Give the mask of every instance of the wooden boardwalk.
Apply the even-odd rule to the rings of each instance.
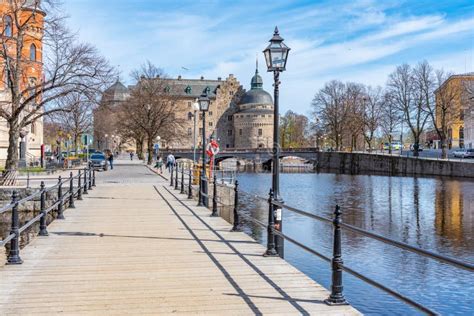
[[[168,189],[167,183],[157,176],[147,175],[143,166],[128,167],[122,166],[110,172],[140,168],[146,182],[136,178],[123,181],[103,181],[81,201],[76,203],[77,208],[65,211],[66,220],[53,222],[48,228],[50,236],[37,238],[20,253],[24,263],[18,266],[0,266],[0,315],[50,315],[54,314],[73,315],[83,314],[106,315],[180,314],[235,315],[263,314],[357,315],[357,311],[349,306],[328,307],[323,301],[329,295],[326,290],[286,262],[278,258],[265,258],[261,256],[265,249],[244,233],[230,232],[231,226],[221,218],[211,218],[207,209],[195,207],[195,203]]]

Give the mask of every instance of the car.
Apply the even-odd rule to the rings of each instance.
[[[101,169],[105,171],[109,170],[108,169],[108,166],[106,158],[104,154],[100,153],[95,153],[91,155],[90,158],[91,167],[95,169]]]
[[[465,157],[469,154],[468,153],[467,149],[461,149],[463,148],[456,150],[453,152],[453,156],[456,158],[467,158]]]
[[[392,150],[400,150],[401,148],[401,143],[399,142],[392,142],[391,144]]]
[[[420,144],[419,143],[418,150],[420,152],[424,150],[424,147]],[[411,144],[410,146],[410,150],[413,151],[414,151],[414,144]]]

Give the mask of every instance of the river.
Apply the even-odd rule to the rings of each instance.
[[[323,173],[281,174],[280,191],[286,204],[320,215],[331,217],[336,203],[341,206],[344,222],[428,250],[474,263],[474,182],[460,179],[396,177],[373,175],[346,175]],[[343,256],[344,264],[417,301],[443,315],[474,315],[474,274],[394,247],[381,242],[343,231]],[[344,272],[344,294],[351,304],[365,314],[402,315],[418,314],[416,310]],[[284,233],[330,257],[332,250],[332,226],[283,210],[283,227]],[[285,259],[326,288],[330,286],[330,265],[286,241],[285,246]],[[242,173],[238,175],[241,190],[267,197],[271,182],[271,174]],[[265,202],[241,194],[241,210],[246,213],[266,222],[268,207]],[[266,232],[256,225],[244,222],[243,229],[262,243],[266,244]]]

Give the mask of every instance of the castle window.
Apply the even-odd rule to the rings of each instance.
[[[209,116],[212,116],[213,114],[213,112],[211,111],[209,111]]]
[[[193,114],[190,112],[188,112],[188,120],[191,121],[193,117]]]
[[[242,129],[239,129],[239,136],[242,136]]]
[[[192,129],[190,128],[189,127],[187,132],[189,137],[190,136],[192,135]]]
[[[190,94],[192,92],[192,88],[188,85],[185,89],[185,93],[188,94]]]
[[[227,117],[228,121],[232,121],[233,117],[232,119],[232,115],[228,115]]]
[[[209,122],[209,126],[212,127],[213,126],[213,122],[211,122],[213,121]]]
[[[11,16],[7,15],[6,17],[5,15],[5,26],[4,35],[10,37],[12,36],[12,25],[13,25]]]
[[[263,130],[262,129],[258,129],[258,136],[262,136],[263,134]]]
[[[37,55],[36,51],[36,47],[35,44],[31,44],[30,49],[30,60],[32,61],[36,61]]]
[[[166,86],[164,90],[165,90],[166,93],[169,93],[170,91],[170,87],[168,86]]]
[[[227,133],[228,136],[232,136],[232,132],[234,132],[232,130],[228,130]]]
[[[204,91],[206,93],[204,94],[209,94],[210,90],[211,89],[207,86]]]

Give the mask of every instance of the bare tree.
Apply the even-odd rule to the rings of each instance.
[[[19,0],[5,6],[9,8],[3,18],[11,23],[3,31],[0,38],[0,58],[4,63],[4,85],[7,89],[7,99],[0,102],[0,116],[7,121],[9,128],[9,144],[6,165],[7,173],[16,170],[18,161],[18,142],[21,130],[46,115],[65,110],[59,106],[60,102],[53,102],[65,97],[73,92],[87,95],[92,91],[99,91],[110,80],[113,71],[106,60],[100,56],[95,48],[87,44],[77,43],[76,38],[64,25],[64,19],[53,15],[54,10],[59,8],[51,1],[42,1],[40,7],[40,1]],[[30,69],[40,61],[32,47],[24,47],[33,39],[42,42],[42,58],[43,68],[38,77],[31,77]],[[45,19],[45,12],[50,14]]]
[[[329,138],[333,140],[337,150],[341,149],[341,144],[343,133],[346,129],[346,126],[350,117],[350,108],[348,102],[346,102],[346,85],[339,81],[334,80],[326,84],[315,96],[312,102],[313,116],[319,119],[321,123],[329,133]]]
[[[364,111],[363,112],[364,134],[365,142],[366,140],[370,153],[373,148],[373,142],[375,131],[380,127],[383,112],[382,111],[384,103],[383,100],[383,91],[380,86],[373,88],[369,86],[366,91],[366,94],[363,98]]]
[[[386,91],[382,98],[381,103],[381,111],[380,124],[383,134],[387,137],[390,144],[392,143],[393,139],[393,134],[395,130],[400,123],[402,119],[403,115],[399,108],[395,105],[395,100],[392,94]],[[392,146],[389,146],[389,154],[393,153],[392,152]],[[403,146],[403,144],[400,145]]]
[[[345,97],[344,97],[347,109],[349,110],[349,118],[345,126],[346,134],[350,135],[351,147],[351,151],[357,150],[357,140],[359,136],[364,134],[364,115],[365,117],[364,101],[363,101],[366,95],[364,85],[356,83],[347,83],[346,86]]]
[[[429,70],[424,67],[428,66],[421,62],[414,70],[407,63],[397,67],[395,71],[389,75],[388,83],[388,87],[394,103],[403,114],[404,119],[408,124],[414,140],[414,156],[419,156],[420,137],[423,131],[429,116],[427,109],[427,104],[425,96],[425,91],[429,88],[425,86],[426,83],[420,80],[420,76],[424,76],[429,74]]]
[[[455,87],[450,85],[445,84],[446,80],[453,74],[446,73],[442,70],[437,70],[436,75],[435,84],[437,89],[434,93],[437,101],[429,102],[428,105],[428,110],[435,130],[439,138],[442,151],[442,158],[447,159],[447,148],[448,130],[454,120],[459,119],[460,112],[456,105],[456,100],[458,100],[460,96],[460,92],[459,87]]]
[[[133,72],[132,75],[136,80],[136,84],[131,90],[129,101],[121,103],[119,113],[121,118],[119,121],[124,123],[123,127],[128,129],[132,128],[142,131],[146,137],[148,157],[147,163],[151,165],[153,157],[153,145],[158,135],[165,140],[170,140],[173,138],[178,138],[184,134],[183,128],[184,122],[174,115],[177,104],[177,94],[169,81],[167,81],[161,70],[149,62],[148,62],[139,69]]]
[[[91,132],[93,126],[92,111],[94,105],[89,98],[77,93],[72,93],[58,100],[58,107],[64,109],[64,111],[56,112],[51,114],[51,120],[57,123],[66,133],[71,135],[76,152],[79,148],[79,141],[82,134],[89,133]]]

